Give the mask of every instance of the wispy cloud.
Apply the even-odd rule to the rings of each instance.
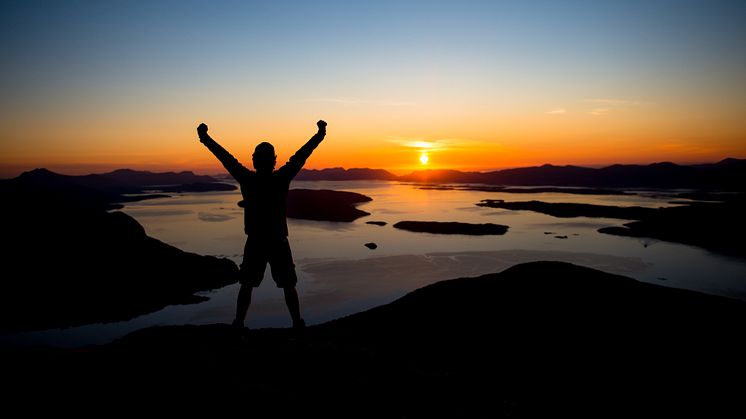
[[[596,108],[589,111],[589,113],[590,115],[597,116],[605,115],[611,111],[611,108]]]
[[[396,144],[406,148],[412,148],[424,150],[441,150],[447,147],[450,140],[438,139],[429,139],[422,137],[404,137],[390,136],[385,139],[389,142]]]
[[[413,149],[430,152],[434,152],[449,151],[461,149],[466,149],[489,146],[490,147],[498,147],[499,145],[493,142],[486,143],[483,141],[466,138],[440,138],[436,139],[421,137],[409,137],[389,136],[384,139],[390,143],[400,146],[400,151],[409,151]]]
[[[551,115],[562,115],[567,113],[567,110],[564,108],[554,108],[544,113]]]
[[[366,105],[392,107],[403,107],[416,106],[416,103],[404,101],[384,100],[374,100],[346,97],[331,97],[327,98],[311,98],[299,100],[302,102],[307,102],[328,103],[339,104],[345,106],[355,106]]]

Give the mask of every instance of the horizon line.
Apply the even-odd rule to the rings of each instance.
[[[44,169],[63,175],[77,176],[93,174],[102,174],[109,173],[119,170],[128,170],[157,173],[171,173],[190,172],[199,175],[206,175],[225,174],[225,170],[216,172],[198,168],[171,169],[150,167],[142,167],[142,165],[117,165],[103,163],[99,164],[53,164],[41,165],[31,168],[27,165],[23,165],[23,169],[17,167],[5,173],[2,166],[0,166],[0,179],[9,179],[19,176],[23,173],[35,170]],[[664,163],[671,163],[681,166],[687,166],[718,163],[729,159],[746,160],[746,157],[724,157],[713,161],[677,162],[669,160],[657,161],[645,163],[621,163],[599,164],[567,164],[545,163],[540,164],[508,166],[479,170],[474,170],[458,168],[448,168],[442,167],[432,168],[424,167],[416,169],[390,169],[370,167],[347,167],[339,166],[320,168],[305,168],[301,170],[314,171],[320,171],[338,169],[347,171],[352,170],[383,170],[398,177],[425,171],[455,171],[465,173],[487,173],[505,170],[548,166],[561,167],[577,167],[597,169],[618,165],[637,166],[646,166]],[[75,173],[65,172],[70,169]],[[80,170],[85,168],[94,170]]]

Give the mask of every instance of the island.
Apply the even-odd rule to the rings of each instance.
[[[436,234],[441,234],[482,235],[502,235],[506,233],[509,227],[504,225],[488,223],[482,224],[477,224],[457,222],[412,221],[399,221],[392,226],[395,228],[415,232],[422,232]]]
[[[506,202],[504,200],[486,199],[475,205],[479,206],[493,208],[499,208],[511,210],[524,210],[537,212],[560,218],[589,217],[600,218],[610,218],[632,220],[637,220],[652,215],[657,209],[640,207],[626,207],[573,203],[550,203],[539,201],[528,201]]]
[[[743,246],[743,239],[746,235],[746,224],[742,215],[746,212],[746,193],[718,195],[723,201],[715,202],[689,202],[685,205],[658,208],[624,207],[570,203],[550,203],[538,201],[506,202],[499,200],[484,200],[476,205],[484,207],[534,211],[561,218],[582,217],[596,217],[635,220],[622,226],[601,227],[598,231],[605,234],[633,237],[643,237],[696,246],[728,256],[746,257],[746,246]]]
[[[357,208],[356,205],[372,201],[372,198],[362,194],[344,191],[300,189],[291,189],[288,194],[287,203],[287,217],[291,218],[321,221],[350,222],[371,214]]]

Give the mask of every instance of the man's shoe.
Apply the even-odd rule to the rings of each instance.
[[[306,324],[304,320],[304,319],[301,318],[296,321],[293,321],[293,329],[296,330],[303,330],[306,328]]]

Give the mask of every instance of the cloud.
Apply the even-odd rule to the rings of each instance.
[[[409,153],[415,150],[419,152],[438,153],[446,151],[479,149],[487,147],[494,149],[502,146],[494,141],[486,141],[467,138],[439,138],[435,139],[423,137],[410,137],[386,136],[385,141],[397,146],[396,151]]]
[[[430,139],[423,137],[407,137],[389,136],[385,138],[387,142],[395,144],[407,149],[416,149],[426,151],[437,151],[450,150],[473,142],[472,140],[464,139],[456,139],[452,138],[444,139]]]
[[[326,103],[339,104],[345,106],[354,106],[367,105],[387,107],[405,107],[416,106],[416,103],[412,102],[388,100],[373,100],[345,97],[332,97],[328,98],[316,98],[302,99],[301,102],[307,102]]]
[[[605,115],[611,111],[611,108],[596,108],[589,111],[589,113],[590,115],[597,116]]]
[[[551,115],[562,115],[568,112],[567,111],[565,108],[555,108],[551,110],[550,110],[544,113]]]

